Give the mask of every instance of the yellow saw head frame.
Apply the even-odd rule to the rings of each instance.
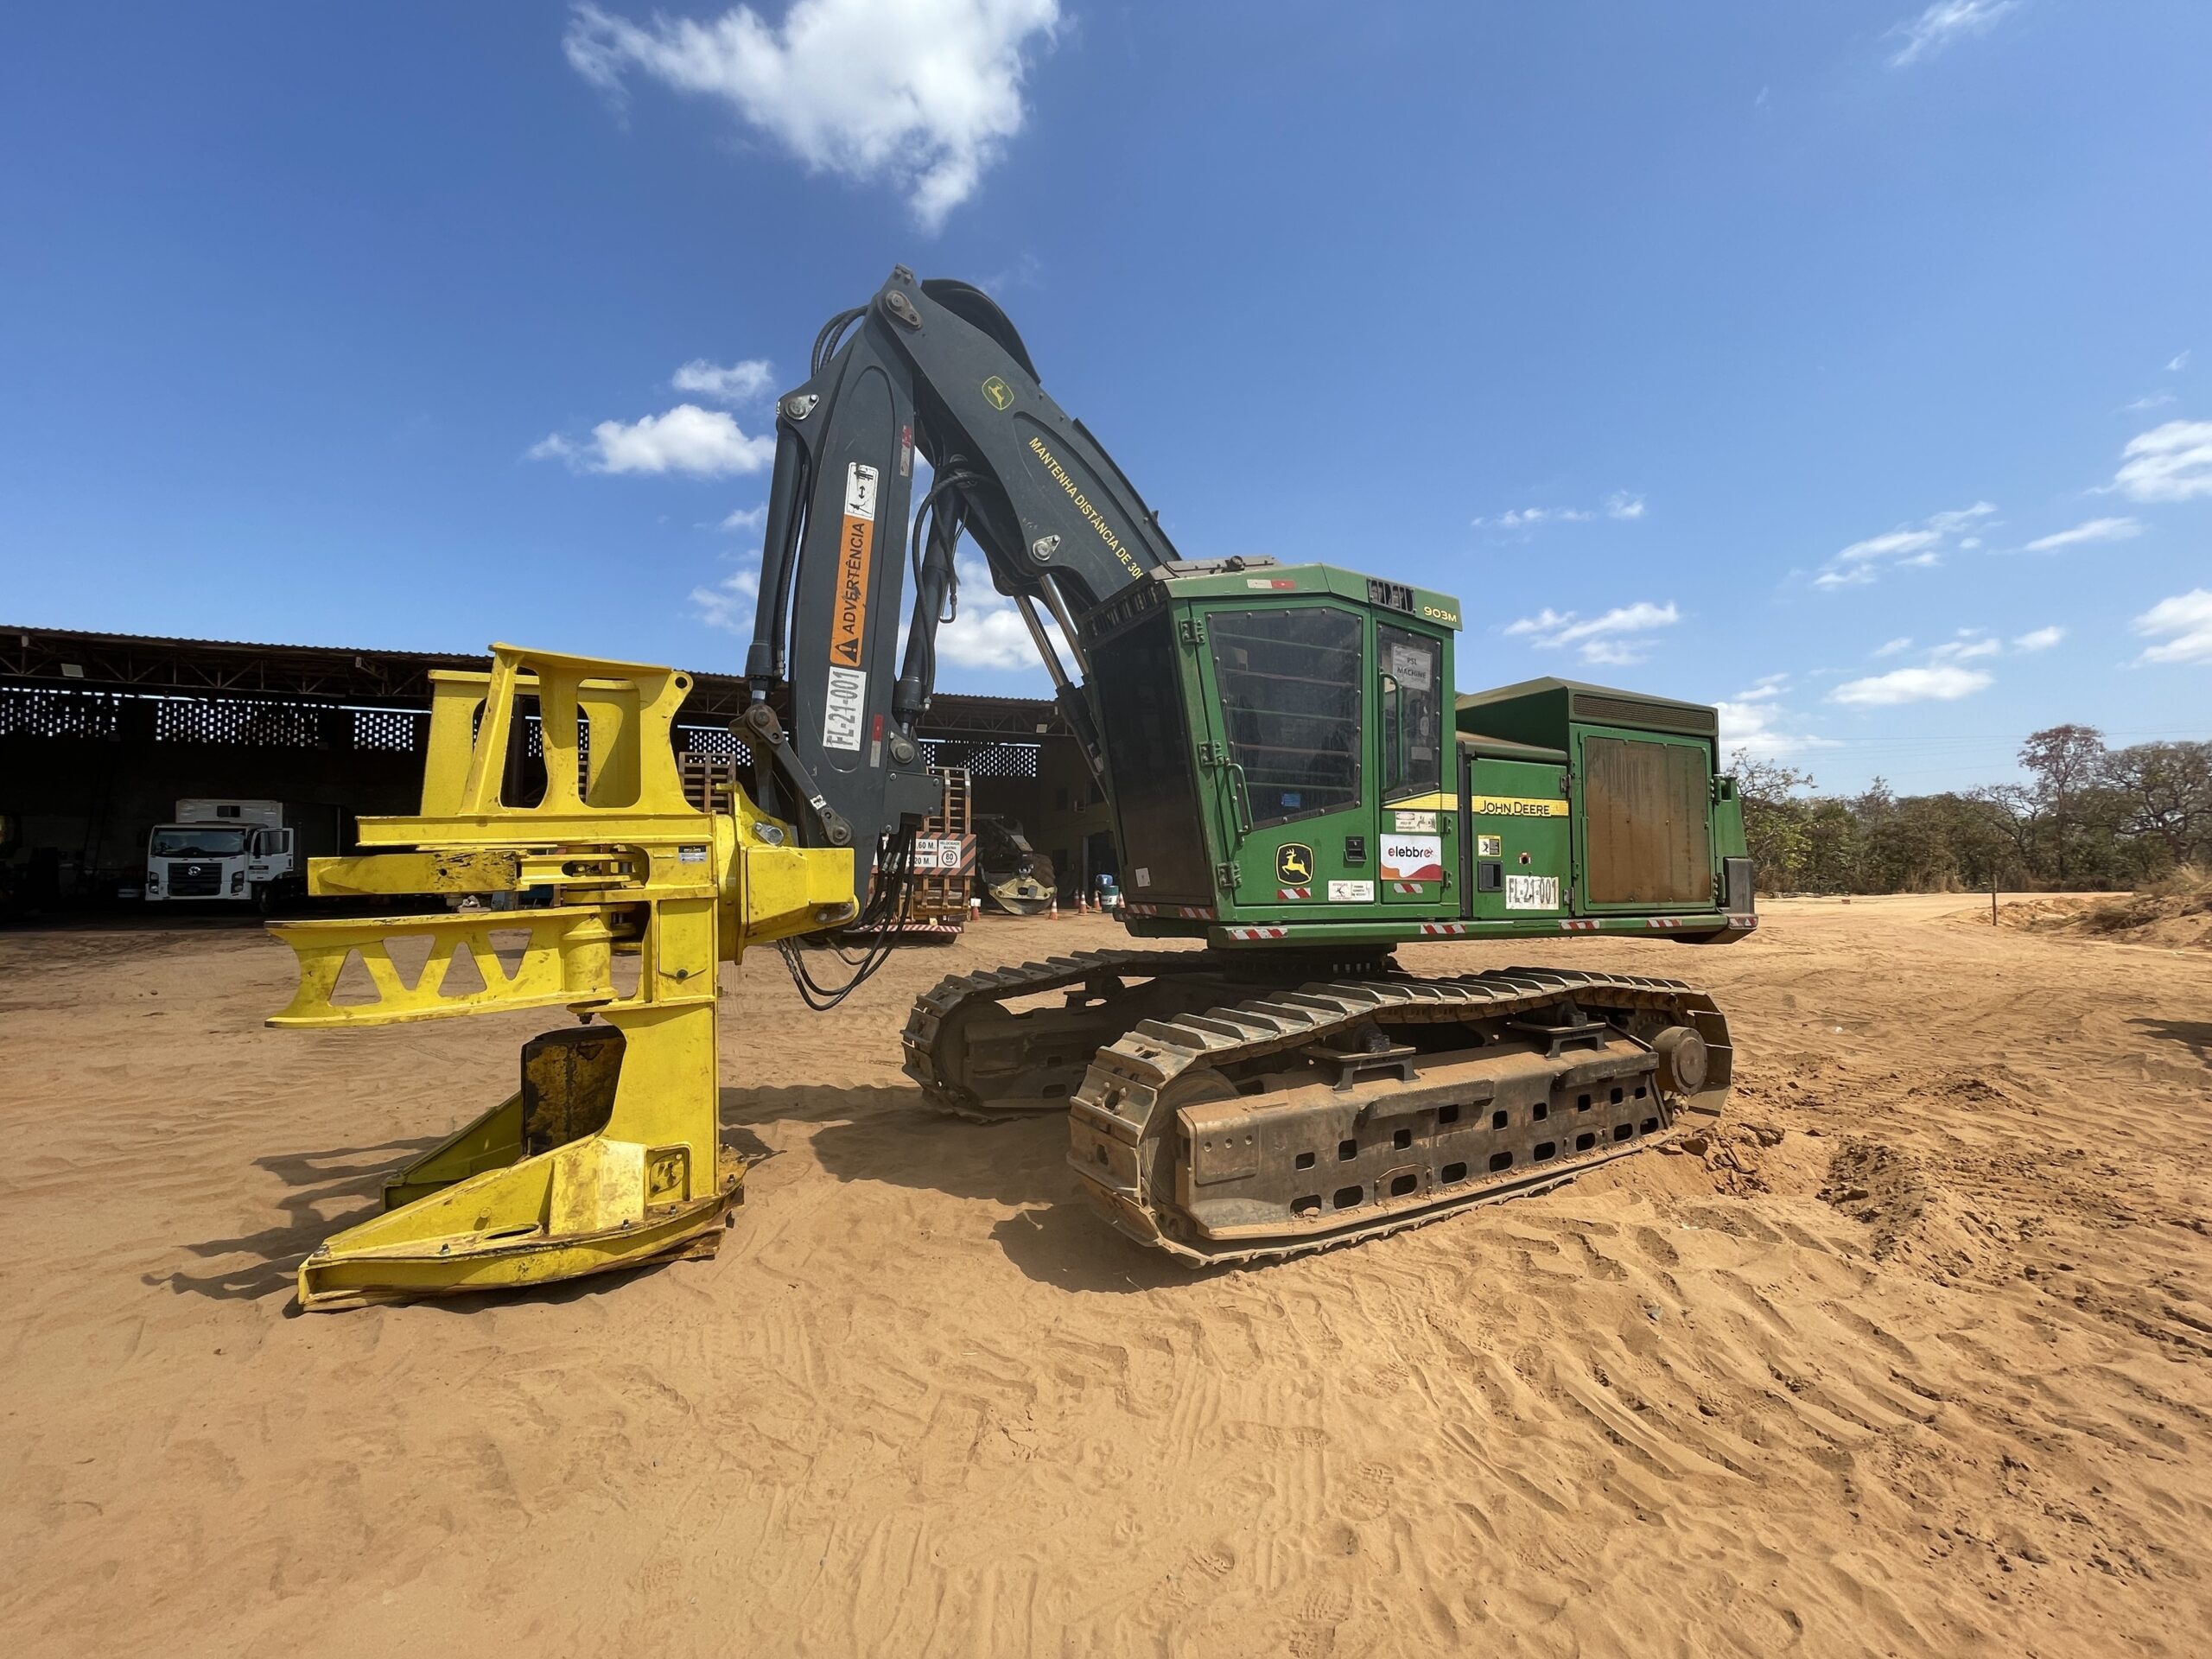
[[[325,1241],[300,1268],[299,1298],[308,1308],[547,1282],[673,1256],[711,1254],[742,1191],[743,1164],[719,1141],[715,1006],[718,963],[739,960],[746,946],[837,926],[857,913],[850,849],[800,849],[736,786],[703,811],[683,797],[670,730],[691,683],[679,671],[495,645],[490,673],[435,672],[421,812],[360,820],[361,856],[312,861],[308,885],[316,896],[417,894],[498,906],[401,917],[285,922],[271,928],[298,956],[300,986],[272,1026],[343,1029],[530,1007],[566,1007],[583,1023],[525,1045],[518,1090],[386,1182],[384,1213]],[[518,737],[535,699],[545,771],[542,797],[518,803]],[[636,958],[635,983],[618,988],[617,958]]]

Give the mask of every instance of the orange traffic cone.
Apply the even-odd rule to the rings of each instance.
[[[1056,889],[1048,901],[1047,919],[1058,919],[1058,907]]]

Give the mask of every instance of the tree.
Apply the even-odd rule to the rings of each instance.
[[[1834,893],[1865,890],[1861,881],[1862,838],[1859,823],[1847,802],[1829,798],[1812,801],[1805,823],[1807,847],[1804,885],[1813,891]]]
[[[2107,760],[2102,734],[2094,728],[2068,723],[2030,734],[2018,754],[2019,764],[2035,779],[2033,786],[2052,826],[2055,840],[2053,858],[2056,877],[2063,885],[2068,871],[2068,844],[2074,824],[2077,797],[2096,782]]]
[[[2107,753],[2101,780],[2118,798],[2118,831],[2124,836],[2153,838],[2163,849],[2167,861],[2178,864],[2212,855],[2212,741],[2147,743]]]
[[[1806,849],[1803,822],[1808,804],[1799,797],[1815,786],[1814,776],[1771,759],[1757,759],[1740,748],[1731,756],[1731,770],[1743,808],[1748,850],[1753,860],[1757,887],[1769,893],[1802,889],[1806,885],[1803,868]]]
[[[1818,796],[1811,774],[1782,762],[1736,752],[1732,763],[1762,892],[1875,893],[2045,885],[2062,879],[2078,886],[2133,885],[2183,861],[2212,862],[2212,742],[2159,743],[2108,752],[2095,728],[2065,725],[2032,734],[2020,753],[2031,779],[1956,793],[1902,798],[1881,778],[1851,798]]]
[[[2003,809],[1976,793],[1941,795],[1926,798],[1930,806],[1939,811],[1962,885],[1977,890],[1999,885],[2006,871],[2024,872],[2008,816]]]
[[[1988,822],[2007,843],[2007,851],[2000,861],[2024,881],[2038,874],[2037,852],[2041,838],[2042,810],[2034,791],[2023,784],[1985,785],[1970,792],[1968,798],[1985,810]]]

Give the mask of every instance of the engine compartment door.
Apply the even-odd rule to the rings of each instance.
[[[1565,770],[1559,765],[1468,755],[1468,836],[1472,876],[1470,916],[1479,920],[1515,920],[1567,914],[1573,887],[1571,823]]]

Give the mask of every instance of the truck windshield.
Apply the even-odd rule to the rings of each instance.
[[[217,825],[173,825],[154,830],[149,856],[159,858],[224,857],[241,855],[246,849],[245,830]]]

